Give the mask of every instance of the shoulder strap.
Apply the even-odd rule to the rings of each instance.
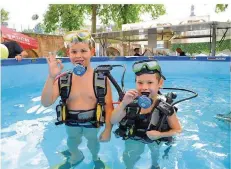
[[[98,127],[100,126],[100,122],[105,122],[106,117],[105,116],[105,107],[104,107],[106,103],[105,102],[105,97],[107,93],[107,79],[103,72],[98,71],[98,73],[95,68],[93,76],[93,82],[94,92],[97,99],[96,116],[96,127]]]
[[[93,83],[94,91],[96,97],[98,102],[101,106],[104,106],[105,104],[105,97],[107,93],[107,79],[103,72],[98,72],[94,71]]]
[[[169,129],[169,124],[168,126],[167,118],[166,114],[161,111],[163,109],[159,109],[158,106],[161,102],[162,101],[158,102],[157,100],[157,102],[153,109],[152,108],[152,113],[148,129],[152,129],[160,131],[165,131]],[[161,94],[159,91],[158,93],[163,100],[166,100],[166,96]]]
[[[150,129],[154,127],[154,125],[157,130],[159,119],[160,121],[160,117],[161,115],[158,109],[154,108],[154,111],[153,109],[152,114],[150,120],[149,127],[148,128]]]
[[[59,78],[58,84],[59,86],[59,91],[61,98],[61,100],[64,102],[62,103],[66,103],[66,101],[68,98],[71,90],[72,80],[72,73],[68,72],[67,73],[63,75],[60,77]]]

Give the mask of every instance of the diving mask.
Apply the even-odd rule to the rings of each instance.
[[[150,74],[159,73],[164,80],[165,80],[167,79],[163,76],[160,65],[158,64],[157,60],[142,60],[144,61],[139,61],[134,63],[132,69],[133,67],[133,72],[137,75],[146,74],[144,73]]]
[[[68,44],[73,43],[78,43],[80,42],[89,44],[89,47],[93,48],[95,43],[95,42],[90,33],[91,32],[89,32],[86,30],[80,30],[78,31],[71,31],[65,34],[64,38],[65,46],[67,47]]]

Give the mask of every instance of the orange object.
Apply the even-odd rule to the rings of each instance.
[[[122,102],[119,101],[117,102],[113,102],[113,104],[120,104]]]

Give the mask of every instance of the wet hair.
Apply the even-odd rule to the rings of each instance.
[[[141,48],[135,48],[134,51],[135,53],[137,49],[138,50]]]
[[[182,49],[180,48],[176,48],[177,53],[178,52],[182,52]]]

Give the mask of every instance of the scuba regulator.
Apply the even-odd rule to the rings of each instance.
[[[142,108],[146,109],[150,107],[151,106],[153,102],[152,99],[151,99],[148,97],[150,93],[148,92],[141,92],[142,96],[139,96],[138,99],[138,105]]]
[[[191,99],[198,96],[199,95],[195,92],[190,90],[178,88],[163,88],[161,89],[168,90],[177,90],[189,92],[194,94],[193,96],[179,100],[175,102],[172,102],[177,98],[177,94],[174,92],[170,92],[165,95],[161,95],[161,94],[162,93],[158,92],[157,102],[156,100],[155,106],[159,111],[163,112],[165,117],[170,116],[175,112],[178,110],[174,105],[183,101]],[[153,100],[152,99],[148,97],[150,93],[148,92],[141,92],[142,95],[136,98],[132,103],[128,104],[129,109],[134,109],[134,111],[129,111],[127,112],[132,112],[128,114],[128,116],[134,119],[137,116],[139,116],[139,113],[142,107],[143,108],[145,109],[148,108],[153,104]],[[139,107],[139,109],[136,108]]]
[[[78,76],[83,76],[85,73],[87,69],[87,67],[84,67],[84,66],[80,64],[76,64],[73,69],[73,73]]]

